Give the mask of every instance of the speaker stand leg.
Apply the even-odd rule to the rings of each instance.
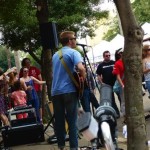
[[[52,122],[54,118],[54,114],[48,123],[44,130],[44,134],[45,133],[47,129],[50,125]]]

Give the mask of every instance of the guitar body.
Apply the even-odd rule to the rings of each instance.
[[[75,79],[79,86],[77,87],[76,85],[77,92],[80,99],[83,95],[84,87],[84,81],[78,72],[74,72],[73,75]]]

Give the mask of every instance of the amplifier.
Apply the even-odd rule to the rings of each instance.
[[[6,147],[7,147],[19,145],[32,143],[41,142],[45,141],[44,134],[44,128],[42,124],[30,124],[32,125],[27,125],[15,127],[7,128],[9,129],[2,129],[2,136],[5,148]]]
[[[11,127],[21,126],[25,125],[34,124],[38,123],[37,122],[35,108],[26,107],[22,108],[22,106],[19,110],[18,108],[11,111],[9,111],[8,116],[8,117]],[[28,115],[28,117],[26,118],[17,119],[16,116],[17,114],[21,114],[23,113],[27,113]]]

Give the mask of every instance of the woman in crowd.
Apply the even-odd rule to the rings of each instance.
[[[118,93],[121,99],[121,106],[120,110],[123,116],[125,116],[125,108],[124,93],[124,65],[122,59],[123,48],[122,50],[121,48],[118,52],[119,55],[120,53],[120,59],[118,59],[115,63],[113,71],[113,74],[116,75],[117,79],[113,88],[116,87],[119,89],[117,90],[115,91],[118,91]]]
[[[117,51],[116,49],[115,56],[115,62],[117,62],[122,56],[122,52],[120,50],[122,49],[118,49]],[[116,90],[115,92],[114,87],[115,87],[114,85],[113,89],[117,96],[120,103],[120,107],[121,107],[121,103],[120,90]],[[117,80],[116,82],[118,82]]]
[[[7,117],[5,114],[6,114],[5,98],[7,96],[8,92],[8,87],[7,80],[5,75],[3,75],[3,72],[1,68],[0,69],[0,76],[3,78],[0,78],[0,118],[3,123],[4,126],[9,126],[10,125]]]
[[[146,84],[146,88],[148,89],[149,95],[148,97],[150,98],[150,45],[144,45],[143,48],[143,52],[146,52],[143,59],[143,72]]]
[[[23,77],[19,79],[21,79],[24,83],[25,81],[26,86],[28,87],[32,87],[31,90],[27,90],[26,92],[27,96],[27,103],[28,105],[32,105],[35,109],[36,110],[37,120],[38,122],[42,122],[39,111],[39,103],[38,96],[34,87],[34,82],[38,84],[43,84],[47,83],[45,81],[41,81],[32,76],[30,76],[28,75],[28,71],[29,71],[27,67],[24,67],[23,70]]]

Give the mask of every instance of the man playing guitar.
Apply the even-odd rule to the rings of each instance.
[[[77,112],[78,96],[74,84],[65,69],[61,62],[58,51],[53,55],[52,62],[53,72],[53,76],[51,92],[54,109],[56,135],[57,137],[58,145],[59,149],[63,150],[65,146],[65,136],[64,136],[66,132],[65,129],[65,115],[69,128],[69,137],[70,149],[78,149],[78,142],[76,122],[77,120]],[[76,42],[75,33],[71,31],[65,31],[60,34],[60,40],[63,46],[61,50],[62,51],[62,55],[65,62],[72,74],[73,74],[74,70],[74,67],[77,66],[80,74],[83,79],[85,79],[85,69],[82,63],[82,58],[79,52],[73,49],[74,48],[76,47]]]

